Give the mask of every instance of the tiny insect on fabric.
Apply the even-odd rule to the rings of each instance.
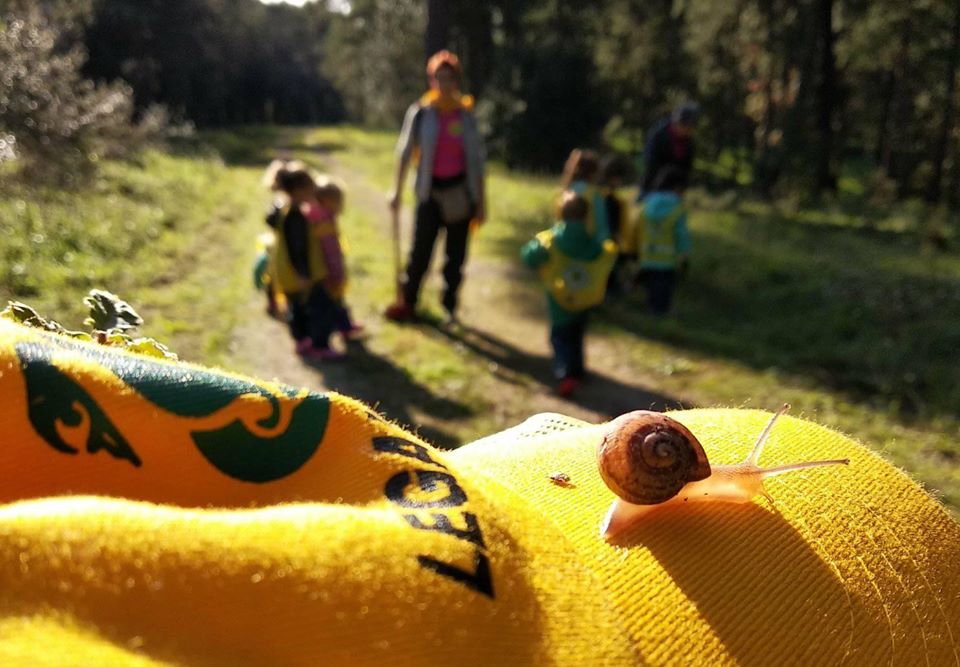
[[[451,452],[440,452],[351,398],[282,386],[195,366],[148,359],[0,322],[0,420],[6,433],[0,456],[0,664],[221,665],[668,664],[680,661],[710,664],[954,664],[960,648],[960,529],[943,508],[904,475],[855,442],[813,423],[786,416],[778,422],[761,462],[768,465],[821,458],[851,458],[850,467],[808,470],[769,480],[766,488],[775,502],[669,507],[651,514],[611,545],[597,531],[612,496],[597,472],[596,427],[555,415],[544,416]],[[693,410],[671,414],[695,434],[714,463],[741,461],[770,415],[759,411]],[[559,472],[576,485],[556,484]]]

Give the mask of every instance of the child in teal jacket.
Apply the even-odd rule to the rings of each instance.
[[[681,198],[684,185],[681,171],[673,167],[665,167],[655,181],[654,190],[643,199],[636,229],[636,246],[639,259],[640,277],[646,288],[650,309],[654,314],[661,315],[668,313],[671,307],[677,275],[685,270],[692,244],[687,223],[687,213]]]
[[[573,192],[566,191],[560,209],[560,220],[552,228],[541,233],[522,248],[521,257],[527,265],[538,270],[547,293],[548,308],[551,325],[550,338],[554,353],[554,369],[559,382],[557,390],[561,396],[569,396],[578,386],[584,374],[584,338],[590,310],[603,301],[608,279],[617,255],[617,245],[609,239],[602,241],[588,231],[586,221],[590,209],[585,199]]]

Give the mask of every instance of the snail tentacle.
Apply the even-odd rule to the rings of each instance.
[[[772,417],[766,426],[760,434],[752,450],[744,462],[757,467],[761,453],[773,427],[778,418],[790,410],[790,404],[785,403]]]
[[[844,459],[838,459],[804,462],[772,467],[771,468],[757,469],[762,478],[766,478],[803,469],[833,465],[848,465],[851,461],[846,458]]]

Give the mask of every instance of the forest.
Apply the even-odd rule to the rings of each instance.
[[[957,112],[957,75],[960,64],[960,0],[919,0],[908,4],[886,0],[739,0],[727,4],[710,0],[602,0],[592,3],[545,0],[501,2],[386,0],[269,5],[253,0],[85,0],[81,2],[2,0],[3,32],[0,69],[15,73],[19,61],[46,53],[67,61],[41,78],[47,82],[73,76],[111,98],[110,113],[135,122],[154,120],[160,108],[165,122],[206,129],[259,123],[324,124],[346,121],[395,130],[405,107],[426,85],[420,63],[429,49],[444,45],[459,53],[465,66],[465,89],[475,95],[491,155],[511,166],[542,172],[556,172],[572,146],[607,147],[636,155],[649,126],[683,100],[698,100],[704,112],[698,140],[702,184],[716,188],[747,187],[764,196],[848,194],[881,206],[908,197],[956,209],[960,203],[960,116]],[[15,76],[0,80],[0,129],[25,152],[49,145],[42,128],[29,126],[17,108]],[[46,134],[63,138],[68,132],[52,117]],[[91,114],[77,113],[79,125],[93,122]],[[429,13],[436,24],[424,43]],[[68,95],[59,95],[60,117]],[[28,29],[12,30],[19,20]]]

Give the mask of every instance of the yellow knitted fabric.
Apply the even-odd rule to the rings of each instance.
[[[163,362],[71,342],[0,321],[0,419],[6,435],[0,457],[0,665],[341,665],[911,664],[957,664],[960,627],[960,527],[913,482],[864,448],[832,431],[795,418],[778,421],[762,461],[765,466],[819,458],[850,457],[850,467],[817,469],[774,478],[766,485],[777,504],[695,504],[654,512],[613,546],[599,538],[599,524],[613,497],[598,476],[595,455],[597,429],[559,416],[543,416],[450,453],[437,451],[349,398],[295,390],[188,365]],[[714,464],[741,460],[769,416],[756,411],[696,410],[672,414],[699,437]],[[550,482],[555,471],[570,476],[570,488]]]

